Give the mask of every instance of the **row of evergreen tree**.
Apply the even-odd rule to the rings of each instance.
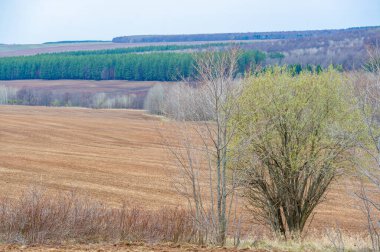
[[[115,79],[120,80],[147,81],[174,81],[192,76],[194,72],[194,61],[192,53],[180,52],[161,52],[139,53],[109,53],[105,51],[103,53],[93,52],[45,54],[30,56],[12,57],[0,58],[0,80],[30,79],[45,79],[49,80],[60,79],[114,80]],[[265,53],[258,51],[244,51],[239,59],[238,64],[239,73],[242,73],[252,69],[257,65],[265,61],[266,57]]]

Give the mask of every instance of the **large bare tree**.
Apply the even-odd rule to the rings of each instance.
[[[196,74],[195,84],[196,88],[192,88],[188,85],[169,98],[175,101],[179,110],[187,110],[175,113],[182,115],[187,114],[186,118],[179,115],[177,119],[183,119],[184,121],[178,123],[176,138],[181,140],[178,144],[166,143],[177,162],[178,172],[175,182],[176,187],[180,193],[186,197],[192,210],[199,228],[199,242],[210,242],[221,245],[225,244],[231,215],[233,202],[236,202],[235,193],[236,184],[232,156],[230,152],[233,137],[236,132],[236,126],[232,119],[238,110],[238,98],[240,91],[239,81],[235,77],[239,50],[233,49],[226,52],[209,52],[196,55]],[[191,122],[185,120],[191,118]],[[165,140],[171,138],[166,136]]]

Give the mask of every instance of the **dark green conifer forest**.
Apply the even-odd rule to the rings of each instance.
[[[197,49],[199,54],[204,45],[171,45],[167,46],[150,46],[108,50],[71,52],[48,54],[43,54],[31,56],[24,56],[0,58],[0,80],[29,79],[44,79],[48,80],[65,79],[108,80],[158,81],[174,81],[193,76],[194,52],[182,51],[185,50]],[[239,62],[239,72],[242,73],[254,68],[258,64],[264,62],[267,56],[264,52],[250,50],[242,52]],[[224,46],[224,44],[213,44],[214,47]]]

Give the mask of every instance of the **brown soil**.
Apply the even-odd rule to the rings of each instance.
[[[191,245],[183,245],[169,244],[165,245],[165,244],[156,245],[138,244],[94,244],[92,245],[60,245],[49,246],[45,245],[41,246],[34,246],[6,245],[0,246],[0,251],[51,251],[55,252],[66,251],[75,251],[79,252],[84,251],[94,251],[98,252],[103,251],[125,251],[132,252],[155,251],[169,252],[180,251],[185,251],[194,252],[201,251],[216,252],[223,251],[227,252],[242,251],[252,251],[259,252],[264,250],[259,250],[241,249],[239,250],[231,248],[210,248],[202,247]]]
[[[40,184],[51,189],[70,190],[76,190],[81,194],[85,194],[113,205],[118,205],[124,200],[152,209],[156,209],[165,206],[176,206],[185,204],[184,200],[179,197],[171,182],[170,174],[175,170],[167,151],[163,146],[157,126],[168,131],[172,130],[170,122],[164,121],[157,117],[146,115],[143,111],[133,110],[101,110],[70,108],[57,108],[14,106],[0,106],[0,186],[0,196],[6,196],[17,197],[21,191],[33,185]],[[334,184],[328,195],[326,200],[317,210],[312,222],[311,227],[323,232],[328,227],[337,226],[351,232],[361,232],[365,226],[365,221],[361,212],[358,208],[358,203],[352,195],[354,190],[358,187],[355,181],[345,178]]]

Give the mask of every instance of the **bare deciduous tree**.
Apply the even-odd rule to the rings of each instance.
[[[355,194],[362,200],[364,213],[365,213],[368,225],[368,232],[370,236],[373,250],[380,251],[380,221],[379,217],[380,211],[380,201],[377,196],[380,192],[380,51],[379,47],[373,47],[368,50],[368,63],[364,66],[365,70],[352,75],[353,83],[356,88],[356,92],[363,117],[365,128],[366,137],[360,143],[364,152],[360,154],[357,166],[360,177],[364,179],[361,185],[361,190]]]
[[[231,120],[238,110],[237,99],[240,93],[240,86],[235,77],[237,60],[239,51],[234,49],[227,52],[219,53],[211,52],[200,55],[196,57],[197,83],[196,91],[186,93],[187,99],[177,100],[179,109],[188,110],[185,112],[181,111],[177,113],[186,113],[192,122],[180,121],[177,133],[181,142],[177,145],[166,143],[177,162],[179,174],[176,178],[176,186],[180,193],[186,197],[193,212],[198,226],[200,242],[210,242],[221,245],[225,244],[232,209],[232,203],[235,202],[236,176],[230,151],[233,137],[236,132],[236,124]],[[189,109],[188,104],[196,104],[197,108],[193,107]],[[173,95],[172,99],[179,99]],[[180,117],[176,119],[187,119]]]
[[[152,114],[162,114],[163,112],[163,107],[164,103],[165,93],[164,87],[160,84],[157,84],[151,88],[148,92],[144,102],[144,109],[148,111]]]
[[[16,98],[17,93],[18,89],[10,87],[4,86],[0,86],[0,104],[7,104]]]

